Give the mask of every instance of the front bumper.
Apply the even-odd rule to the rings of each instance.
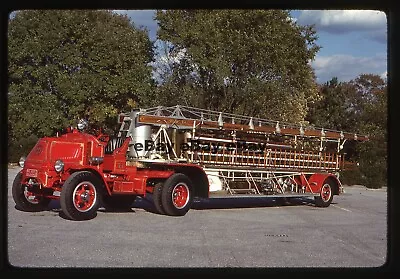
[[[40,186],[40,188],[44,187],[45,188],[51,188],[55,187],[58,188],[57,185],[59,185],[61,181],[61,175],[54,170],[55,169],[50,169],[36,168],[33,166],[25,166],[22,171],[22,181],[27,181],[31,179],[34,179]]]

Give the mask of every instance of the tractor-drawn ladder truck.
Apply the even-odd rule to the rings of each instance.
[[[52,199],[58,199],[63,213],[72,220],[87,220],[95,217],[100,206],[106,209],[129,209],[137,196],[145,198],[150,192],[156,210],[161,214],[176,216],[184,216],[191,207],[194,199],[233,197],[271,197],[278,198],[301,197],[314,197],[316,207],[328,207],[334,196],[344,192],[337,174],[346,164],[343,149],[346,143],[366,141],[369,137],[352,133],[292,124],[258,118],[177,105],[170,107],[158,107],[134,110],[117,116],[121,127],[114,137],[99,132],[93,133],[85,132],[87,122],[82,121],[75,127],[69,127],[65,133],[52,137],[41,138],[26,157],[20,159],[22,169],[17,175],[13,183],[12,193],[17,209],[24,211],[44,211]]]

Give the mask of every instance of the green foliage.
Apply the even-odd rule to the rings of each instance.
[[[313,72],[308,62],[313,59],[319,48],[315,43],[317,37],[312,26],[300,26],[289,20],[289,12],[281,10],[168,10],[157,12],[156,18],[159,24],[158,38],[170,43],[166,54],[169,59],[169,64],[162,76],[163,79],[158,89],[155,105],[162,104],[181,104],[209,109],[268,118],[284,121],[298,122],[303,121],[309,101],[317,99],[318,95]]]
[[[149,64],[153,57],[153,47],[145,30],[140,30],[131,25],[128,17],[115,14],[110,11],[80,10],[37,10],[18,11],[14,18],[10,20],[8,34],[9,83],[8,94],[9,103],[8,118],[9,137],[8,138],[10,155],[20,149],[19,141],[28,135],[40,137],[51,135],[56,131],[74,123],[79,118],[86,117],[93,125],[104,126],[112,119],[115,124],[116,115],[122,110],[129,110],[133,100],[140,104],[152,86],[151,68]]]
[[[371,141],[364,143],[359,148],[360,157],[359,161],[360,167],[360,171],[363,175],[362,184],[369,188],[380,188],[387,185],[387,144],[384,139],[378,140],[377,138],[373,138]]]
[[[321,99],[311,105],[307,115],[306,120],[316,126],[331,129],[352,132],[354,132],[357,126],[358,119],[357,112],[359,109],[359,103],[356,99],[356,94],[355,87],[351,84],[344,82],[339,82],[335,76],[331,80],[320,86],[320,91]]]
[[[37,142],[39,138],[36,135],[32,134],[26,134],[25,136],[15,140],[13,143],[8,145],[12,148],[9,148],[8,153],[9,162],[18,162],[22,155],[23,156],[27,156],[31,150]]]
[[[347,185],[359,185],[363,184],[364,181],[365,183],[365,179],[360,171],[361,170],[357,167],[354,168],[340,171],[340,180],[342,184]]]
[[[359,97],[360,95],[363,102],[363,110],[360,116],[360,123],[359,128],[360,132],[370,135],[370,140],[358,146],[358,150],[360,155],[359,161],[360,165],[360,170],[364,175],[364,184],[370,188],[379,188],[383,186],[387,186],[387,135],[387,120],[388,116],[387,103],[387,84],[378,76],[369,74],[360,76],[352,82]]]
[[[348,153],[346,158],[359,163],[359,167],[354,170],[345,171],[342,175],[348,183],[363,184],[371,188],[378,188],[387,185],[387,84],[379,76],[371,74],[362,74],[355,79],[348,82],[343,82],[339,83],[336,77],[320,87],[322,99],[312,106],[306,119],[316,126],[368,135],[370,140],[356,145],[352,142],[346,143],[344,151]]]

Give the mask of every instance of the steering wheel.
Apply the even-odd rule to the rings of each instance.
[[[91,128],[88,132],[96,137],[96,139],[100,141],[101,142],[105,142],[106,144],[109,140],[109,135],[105,134],[103,134],[103,132],[101,128]]]
[[[102,133],[102,129],[100,127],[97,131],[96,129],[96,135],[95,133],[97,140],[98,140],[102,142],[103,142],[107,143],[109,140],[109,135],[105,134]]]

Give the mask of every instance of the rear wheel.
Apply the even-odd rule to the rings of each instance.
[[[153,200],[156,211],[160,214],[166,214],[162,204],[162,195],[163,183],[158,183],[154,186],[153,193]]]
[[[31,212],[35,212],[42,211],[46,209],[51,200],[51,199],[38,195],[30,190],[30,187],[22,183],[22,174],[23,173],[19,172],[13,181],[12,192],[13,199],[16,204],[17,209],[24,211]]]
[[[164,210],[168,215],[175,216],[182,216],[186,214],[190,208],[192,204],[193,200],[193,188],[192,183],[186,175],[179,173],[176,174],[174,174],[165,181],[161,195],[162,195],[162,205]]]
[[[321,207],[328,207],[331,203],[333,199],[333,187],[335,187],[335,183],[329,178],[325,180],[321,188],[320,195],[316,197],[315,198],[315,202],[316,206]]]
[[[87,171],[80,171],[72,174],[64,183],[60,197],[60,204],[62,210],[67,217],[73,220],[87,220],[95,217],[100,204],[99,197],[99,190],[103,184],[101,180],[92,173]]]

